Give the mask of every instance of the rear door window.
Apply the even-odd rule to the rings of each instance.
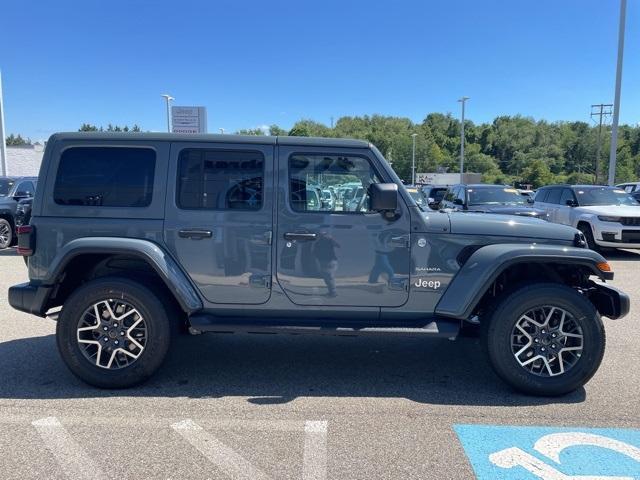
[[[156,154],[154,150],[149,148],[115,147],[71,147],[62,152],[54,186],[54,199],[56,204],[71,206],[112,207],[148,207],[152,201]]]
[[[549,190],[549,193],[546,200],[546,203],[555,204],[560,204],[560,200],[562,192],[562,188],[553,188]]]
[[[219,210],[260,210],[263,204],[264,158],[262,152],[252,151],[240,151],[193,148],[188,148],[181,151],[178,161],[178,185],[176,202],[179,208],[184,209]]]

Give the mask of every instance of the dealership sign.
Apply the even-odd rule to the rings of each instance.
[[[173,133],[193,134],[202,133],[207,133],[207,123],[206,108],[197,106],[190,107],[180,106],[172,106],[171,110],[172,122],[172,129]]]

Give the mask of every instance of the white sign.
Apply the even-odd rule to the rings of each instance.
[[[179,106],[171,106],[172,122],[172,132],[177,133],[188,134],[207,133],[207,124],[206,107],[201,107],[195,106],[191,107]]]

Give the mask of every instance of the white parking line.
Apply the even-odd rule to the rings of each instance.
[[[270,479],[267,475],[259,469],[250,464],[246,459],[224,444],[197,424],[188,418],[187,420],[181,421],[170,426],[199,451],[210,461],[224,472],[228,476],[234,479],[242,479],[251,480]]]
[[[82,448],[72,439],[70,435],[56,417],[46,417],[32,422],[32,424],[38,432],[45,444],[47,448],[54,456],[68,478],[74,479],[100,480],[108,478],[86,454]]]
[[[303,465],[303,480],[322,480],[326,479],[327,471],[327,421],[305,421],[305,435]]]

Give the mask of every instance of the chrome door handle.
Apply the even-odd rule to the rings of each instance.
[[[197,240],[207,238],[212,238],[213,234],[211,230],[197,229],[183,229],[178,232],[179,237],[184,238],[189,238]]]
[[[284,239],[288,241],[292,241],[296,240],[301,241],[309,241],[316,240],[317,236],[317,234],[313,233],[294,233],[290,232],[284,234]]]

